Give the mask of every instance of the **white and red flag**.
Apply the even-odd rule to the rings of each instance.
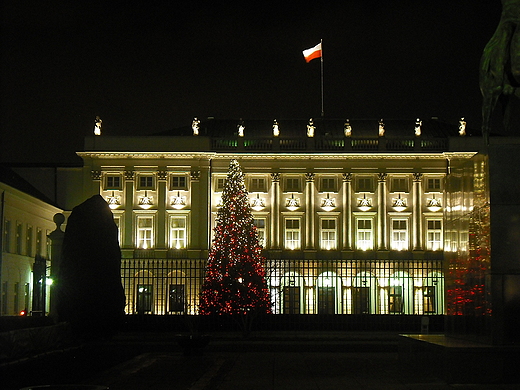
[[[321,58],[322,56],[322,46],[321,41],[320,43],[313,47],[305,50],[303,50],[303,55],[307,63],[316,58]]]

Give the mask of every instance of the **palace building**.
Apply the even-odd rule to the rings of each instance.
[[[452,232],[445,232],[445,179],[450,170],[450,161],[469,159],[476,154],[481,138],[467,134],[464,120],[456,127],[433,118],[427,121],[375,120],[257,120],[223,121],[210,118],[206,121],[194,120],[191,126],[154,136],[138,137],[93,136],[85,139],[85,151],[78,153],[84,164],[79,182],[84,200],[95,194],[101,194],[112,209],[118,227],[122,255],[122,280],[126,294],[126,312],[130,314],[196,314],[217,212],[230,160],[237,159],[244,173],[255,223],[266,260],[264,266],[275,314],[386,314],[445,315],[445,252],[451,250],[446,239]]]

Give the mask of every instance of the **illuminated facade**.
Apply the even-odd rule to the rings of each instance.
[[[198,296],[229,161],[236,158],[244,171],[255,221],[266,260],[265,265],[274,313],[333,314],[444,314],[444,212],[445,201],[444,182],[451,158],[467,159],[475,154],[458,133],[458,129],[433,120],[424,123],[416,121],[317,121],[312,124],[316,131],[309,137],[307,121],[255,121],[227,122],[211,120],[191,127],[155,137],[105,137],[87,138],[85,151],[78,153],[84,160],[83,183],[86,197],[99,193],[108,201],[119,227],[123,261],[122,275],[127,299],[127,313],[197,313]]]
[[[21,311],[37,313],[44,311],[49,305],[48,287],[46,287],[45,278],[41,278],[34,266],[35,258],[41,256],[42,262],[41,272],[49,272],[44,268],[50,265],[49,258],[48,234],[56,228],[53,218],[55,214],[63,211],[52,204],[17,175],[7,168],[0,167],[0,220],[2,221],[0,243],[1,288],[0,315],[18,315]]]

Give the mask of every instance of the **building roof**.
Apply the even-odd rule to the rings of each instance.
[[[58,207],[55,202],[50,199],[14,171],[9,167],[0,164],[0,182],[5,184],[29,195],[53,206]]]

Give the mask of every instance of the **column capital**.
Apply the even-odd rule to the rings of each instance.
[[[157,172],[157,176],[158,180],[162,180],[163,181],[167,180],[168,172],[164,170],[160,170],[158,171]]]
[[[190,172],[191,180],[194,181],[199,181],[201,173],[200,170],[193,170]]]
[[[342,173],[342,178],[344,182],[351,182],[352,180],[352,173],[348,172],[350,173]]]
[[[91,173],[91,178],[94,180],[101,180],[102,172],[99,170],[92,170]]]
[[[125,170],[124,173],[125,180],[129,181],[134,180],[135,176],[135,171],[131,170]]]
[[[311,172],[309,172],[305,174],[306,181],[309,182],[313,182],[315,179],[315,174]]]
[[[414,172],[413,175],[413,180],[414,182],[418,182],[421,181],[423,174],[419,172]]]
[[[271,178],[273,182],[279,182],[280,180],[280,173],[276,172],[272,172],[274,173],[271,173]]]
[[[384,172],[382,173],[378,173],[378,181],[381,182],[386,182],[388,176],[386,172],[385,174]]]

